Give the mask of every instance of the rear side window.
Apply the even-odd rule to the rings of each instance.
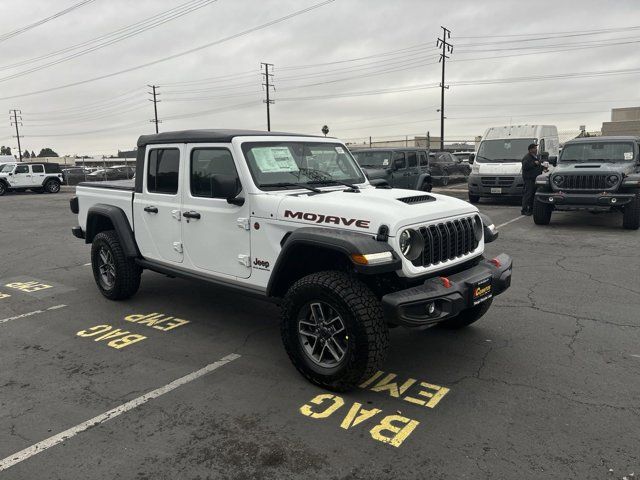
[[[420,167],[421,166],[428,166],[428,164],[426,152],[418,152],[418,158]]]
[[[178,149],[169,148],[167,149],[154,149],[149,152],[148,162],[147,185],[147,191],[153,193],[172,194],[176,194],[178,190],[179,172],[179,164],[180,154]]]
[[[232,178],[238,178],[237,172],[231,152],[225,148],[197,148],[192,150],[191,156],[190,177],[191,192],[193,196],[211,198],[224,198],[224,196],[217,194],[216,189],[217,184],[216,179],[223,177]]]
[[[35,173],[44,173],[44,166],[42,165],[33,165],[32,168],[32,172]]]
[[[408,167],[416,167],[417,165],[417,157],[416,152],[407,152],[407,155]]]

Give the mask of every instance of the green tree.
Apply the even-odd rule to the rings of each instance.
[[[34,151],[32,149],[31,154],[31,158],[36,158],[36,155]]]
[[[11,148],[12,147],[6,147],[5,150],[5,155],[12,155]]]
[[[38,155],[38,157],[58,157],[59,155],[54,151],[51,148],[47,147],[48,148],[43,148]]]
[[[23,154],[23,158],[30,158],[30,154],[28,150],[25,150]]]

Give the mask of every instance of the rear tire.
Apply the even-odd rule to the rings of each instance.
[[[628,204],[624,207],[623,216],[623,228],[631,230],[638,230],[640,227],[640,194],[636,192],[634,199]]]
[[[438,326],[447,329],[459,329],[470,325],[478,320],[490,309],[493,299],[491,298],[475,306],[463,311],[455,317],[439,323]]]
[[[469,201],[469,203],[474,204],[478,204],[480,201],[480,196],[478,195],[474,195],[470,194],[468,195]]]
[[[133,296],[138,290],[140,285],[142,269],[137,265],[133,259],[126,257],[120,243],[118,236],[114,230],[98,233],[93,239],[91,251],[91,262],[95,281],[101,293],[110,300],[122,300]]]
[[[539,201],[536,199],[534,202],[533,211],[533,215],[534,223],[538,225],[549,225],[553,209],[553,206]]]
[[[429,181],[425,180],[421,185],[419,190],[422,191],[427,192],[431,192],[432,190],[432,183]]]
[[[49,180],[45,183],[44,187],[44,190],[48,193],[58,193],[60,190],[60,182],[57,180]]]
[[[338,271],[323,271],[306,276],[294,283],[285,296],[282,306],[281,336],[286,350],[293,364],[300,373],[311,382],[323,388],[335,391],[345,391],[353,388],[373,375],[379,368],[386,357],[389,340],[388,327],[384,321],[381,303],[367,286],[357,279]]]

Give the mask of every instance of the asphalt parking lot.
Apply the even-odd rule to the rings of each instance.
[[[392,329],[391,352],[382,374],[357,391],[336,395],[309,384],[292,367],[280,341],[277,306],[220,289],[145,272],[139,293],[129,301],[114,303],[103,298],[96,289],[89,265],[89,247],[70,235],[76,220],[68,209],[69,190],[56,195],[9,194],[1,198],[0,339],[0,478],[5,479],[206,479],[328,479],[514,479],[620,479],[640,473],[640,283],[638,251],[640,232],[623,231],[619,215],[555,214],[549,227],[536,227],[530,217],[519,217],[520,206],[502,201],[479,205],[500,227],[500,240],[487,246],[488,255],[506,252],[514,257],[513,287],[495,300],[490,313],[466,331]],[[463,186],[453,185],[448,191],[464,199]],[[116,330],[130,332],[123,336],[108,336]]]

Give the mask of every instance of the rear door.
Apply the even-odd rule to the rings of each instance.
[[[45,170],[43,165],[32,165],[31,168],[32,177],[31,178],[31,182],[32,186],[40,186],[43,184],[45,176]]]
[[[419,175],[418,160],[417,155],[417,151],[406,151],[407,161],[407,169],[405,174],[406,178],[406,188],[413,189],[418,189],[417,183]]]
[[[218,179],[232,179],[239,183],[236,165],[230,144],[193,144],[187,146],[186,164],[184,168],[185,176],[183,183],[183,220],[182,224],[185,253],[189,263],[195,267],[208,273],[227,275],[246,279],[251,275],[250,253],[250,209],[248,200],[242,205],[230,204],[217,187]],[[240,185],[240,196],[243,196]],[[190,218],[185,218],[186,213]]]
[[[183,263],[183,253],[181,227],[181,203],[182,195],[181,166],[184,156],[184,145],[151,145],[145,153],[144,176],[141,193],[135,193],[133,207],[135,236],[141,252],[144,258],[166,263]]]

